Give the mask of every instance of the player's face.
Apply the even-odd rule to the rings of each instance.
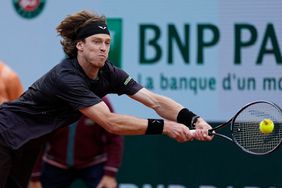
[[[79,51],[86,61],[94,66],[99,67],[99,68],[104,66],[105,62],[108,57],[108,55],[110,48],[111,37],[109,35],[105,34],[96,34],[86,38],[85,41],[80,44],[80,49]]]

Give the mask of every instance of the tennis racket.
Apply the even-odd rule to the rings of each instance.
[[[237,145],[244,151],[251,154],[258,155],[263,155],[268,154],[274,151],[278,148],[281,143],[282,139],[282,112],[280,108],[275,104],[271,102],[265,101],[255,101],[246,105],[239,110],[230,120],[211,129],[207,132],[210,136],[215,135],[231,141]],[[230,129],[224,133],[219,133],[219,130],[225,127],[228,127],[229,124]],[[273,126],[271,127],[267,127],[267,129],[263,131],[263,122],[264,126]],[[269,123],[270,125],[264,125]]]

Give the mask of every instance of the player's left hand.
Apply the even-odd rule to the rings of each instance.
[[[195,124],[195,128],[196,130],[193,137],[194,137],[194,139],[202,141],[211,141],[213,138],[213,136],[209,136],[208,134],[208,130],[212,128],[204,119],[200,117]]]

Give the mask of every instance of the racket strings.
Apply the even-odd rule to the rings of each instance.
[[[282,138],[282,116],[280,110],[274,106],[268,103],[257,103],[247,107],[240,112],[234,120],[232,134],[235,141],[240,147],[250,153],[261,154],[265,154],[270,152],[280,145]],[[259,128],[260,122],[267,118],[272,120],[274,124],[274,129],[271,133],[267,134],[262,133]]]
[[[269,134],[264,134],[259,131],[259,126],[258,126],[260,122],[256,122],[252,123],[238,123],[234,124],[235,128],[233,132],[233,136],[240,145],[247,150],[256,153],[262,153],[260,154],[266,153],[273,150],[274,149],[280,144],[282,137],[282,132],[280,128],[279,133],[275,131]],[[282,126],[281,122],[279,125],[277,122],[276,126],[280,126],[281,127]]]

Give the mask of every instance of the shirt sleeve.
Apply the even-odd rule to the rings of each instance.
[[[123,70],[116,67],[112,65],[110,68],[110,72],[111,71],[113,76],[112,79],[112,83],[114,83],[114,87],[115,91],[118,95],[126,94],[127,95],[133,95],[143,88],[144,87],[137,82],[128,74]]]

